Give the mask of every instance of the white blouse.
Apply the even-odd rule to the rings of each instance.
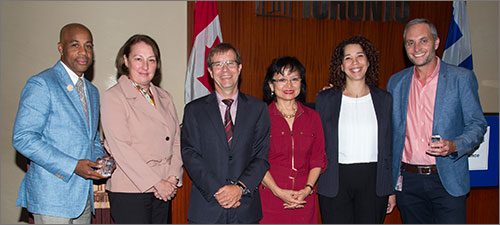
[[[357,98],[350,97],[343,95],[342,98],[339,120],[339,130],[338,134],[339,138],[339,163],[344,164],[362,163],[377,162],[377,148],[378,144],[377,137],[377,120],[372,99],[371,94]]]

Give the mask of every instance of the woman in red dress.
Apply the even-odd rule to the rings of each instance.
[[[301,63],[294,57],[282,57],[274,60],[268,68],[263,86],[264,94],[264,99],[268,104],[271,122],[271,129],[270,136],[271,142],[268,159],[270,164],[270,168],[265,175],[260,188],[263,216],[261,223],[299,223],[303,224],[312,223],[318,223],[319,213],[317,209],[317,196],[314,190],[316,182],[321,172],[326,166],[324,138],[321,121],[318,113],[303,104],[306,92],[305,69]]]

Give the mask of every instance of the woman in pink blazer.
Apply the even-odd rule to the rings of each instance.
[[[180,129],[172,97],[168,92],[150,82],[154,79],[161,76],[161,60],[159,48],[153,39],[145,35],[134,35],[122,46],[117,56],[116,63],[117,72],[120,77],[117,84],[105,91],[102,98],[101,114],[105,140],[105,146],[108,152],[114,157],[117,167],[111,177],[107,182],[106,188],[109,192],[111,214],[115,223],[168,223],[170,201],[175,195],[177,189],[182,183],[182,162],[180,154]]]

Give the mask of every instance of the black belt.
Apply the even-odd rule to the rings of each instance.
[[[437,174],[438,172],[436,165],[415,165],[409,164],[402,162],[401,165],[401,171],[405,171],[407,172],[421,174],[428,175],[433,174]]]

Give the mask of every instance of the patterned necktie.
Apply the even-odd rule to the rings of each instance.
[[[87,121],[89,120],[89,115],[88,111],[86,98],[85,95],[83,79],[81,78],[79,78],[76,84],[76,89],[77,91],[82,104],[83,108]]]
[[[224,119],[224,124],[226,136],[228,143],[229,144],[230,144],[233,136],[233,123],[232,121],[230,112],[231,106],[234,101],[233,99],[225,99],[221,101],[227,106],[226,109]]]

